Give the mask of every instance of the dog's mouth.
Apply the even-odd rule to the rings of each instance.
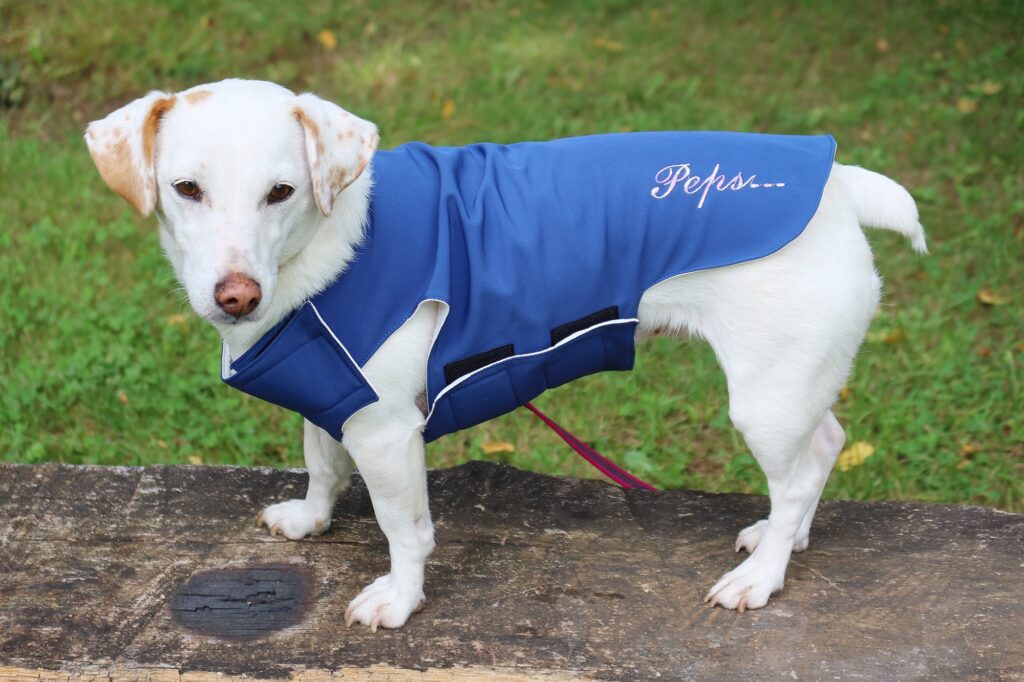
[[[202,316],[209,321],[214,324],[231,326],[259,321],[260,317],[259,312],[255,311],[248,314],[235,316],[218,310],[208,315]]]

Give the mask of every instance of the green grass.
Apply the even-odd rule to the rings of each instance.
[[[919,202],[932,253],[918,258],[895,234],[870,233],[887,294],[837,412],[852,441],[869,441],[877,450],[862,466],[833,473],[825,496],[977,503],[1024,511],[1024,333],[1022,265],[1024,253],[1024,83],[1021,3],[847,2],[762,4],[601,2],[398,4],[372,10],[360,3],[127,2],[49,3],[0,1],[0,453],[7,461],[130,464],[190,462],[301,466],[300,418],[230,390],[218,380],[218,336],[188,311],[159,249],[153,222],[140,219],[102,184],[79,137],[86,122],[153,88],[177,89],[230,76],[265,78],[321,94],[380,124],[385,148],[414,138],[438,144],[535,139],[609,131],[651,129],[723,129],[836,135],[840,161],[872,167],[906,183]],[[634,373],[597,375],[543,395],[538,404],[600,450],[661,486],[764,493],[763,477],[728,419],[724,380],[705,344],[662,341],[645,344]],[[492,455],[528,469],[571,475],[595,475],[529,414],[522,411],[450,436],[427,449],[432,467],[485,457],[484,443],[511,442],[515,451]],[[322,29],[332,31],[338,46],[330,51],[317,38]]]

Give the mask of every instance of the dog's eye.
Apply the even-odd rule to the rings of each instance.
[[[182,180],[173,185],[178,194],[186,198],[194,199],[198,199],[202,191],[196,182],[189,180]]]
[[[275,203],[283,201],[289,198],[294,191],[294,187],[284,183],[280,183],[273,186],[267,197],[268,203]]]

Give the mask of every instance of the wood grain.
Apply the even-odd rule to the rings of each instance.
[[[205,679],[217,677],[384,680],[487,679],[746,679],[753,677],[812,679],[1024,679],[1024,516],[980,508],[884,502],[822,502],[809,549],[791,561],[785,590],[764,609],[740,614],[700,603],[708,587],[741,559],[732,549],[736,532],[768,512],[765,498],[684,491],[627,492],[596,481],[551,478],[493,464],[475,463],[430,473],[430,495],[439,546],[427,565],[427,607],[399,631],[344,628],[344,606],[364,585],[387,569],[387,548],[359,478],[339,502],[328,534],[296,543],[271,537],[253,521],[265,504],[305,493],[305,475],[295,471],[218,467],[105,468],[101,467],[0,465],[0,669],[0,679]],[[254,620],[244,636],[219,635],[182,620],[174,611],[183,594],[207,600],[191,607],[217,610],[222,603]],[[218,570],[225,590],[199,593],[189,581]],[[295,574],[298,587],[276,590],[270,570]],[[290,621],[273,610],[286,602],[299,610]]]

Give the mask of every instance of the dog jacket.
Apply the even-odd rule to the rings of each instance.
[[[373,353],[426,301],[439,301],[445,314],[430,348],[426,379],[428,410],[423,436],[429,441],[513,410],[547,389],[598,371],[632,369],[639,302],[646,289],[669,278],[768,256],[800,235],[817,209],[834,160],[835,142],[830,136],[809,137],[707,132],[615,134],[506,145],[480,144],[448,149],[414,142],[374,155],[373,185],[365,236],[354,257],[332,285],[303,304],[233,362],[224,354],[222,378],[234,388],[300,413],[339,440],[347,419],[379,397],[361,370]]]

